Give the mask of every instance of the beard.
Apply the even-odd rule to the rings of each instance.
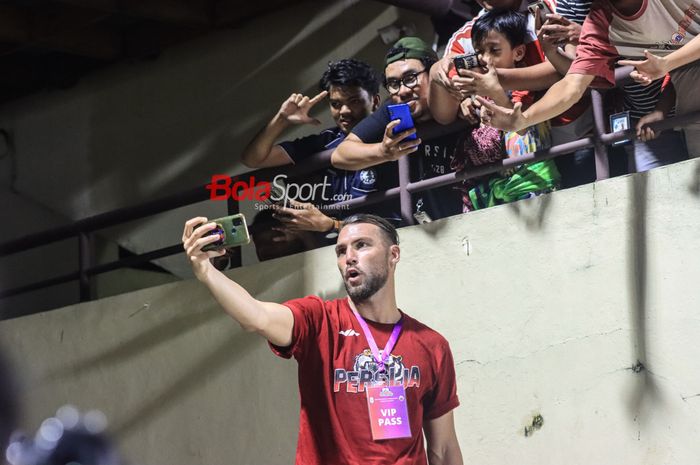
[[[356,303],[364,302],[370,298],[386,284],[389,275],[387,267],[385,266],[375,272],[365,274],[362,284],[355,286],[349,286],[347,279],[344,281],[346,290],[349,297]]]

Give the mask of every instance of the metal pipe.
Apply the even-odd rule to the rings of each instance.
[[[406,155],[398,160],[399,183],[400,193],[399,197],[400,201],[400,209],[402,221],[408,225],[413,225],[415,222],[412,214],[413,212],[411,195],[407,188],[410,183],[409,158]]]
[[[605,118],[603,100],[601,92],[594,88],[591,92],[591,98],[594,122],[594,139],[595,137],[594,151],[596,175],[596,180],[609,179],[609,161],[607,147],[600,141],[600,137],[605,133]]]
[[[91,238],[91,234],[84,232],[80,232],[78,236],[79,254],[79,293],[81,302],[92,300],[92,282],[86,271],[91,267],[94,260],[93,246]]]

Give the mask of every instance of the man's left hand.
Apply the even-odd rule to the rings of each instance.
[[[303,230],[307,231],[326,232],[332,229],[333,225],[333,219],[322,213],[316,206],[311,203],[304,203],[295,201],[290,199],[290,207],[278,207],[272,217],[282,222],[286,228],[292,231],[298,231]]]

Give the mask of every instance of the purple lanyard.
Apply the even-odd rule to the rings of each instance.
[[[388,341],[383,351],[383,356],[381,356],[375,340],[364,318],[353,308],[353,312],[359,323],[366,337],[375,360],[378,364],[378,368],[380,372],[385,371],[384,364],[390,355],[397,341],[402,328],[403,318],[400,319],[395,325]]]

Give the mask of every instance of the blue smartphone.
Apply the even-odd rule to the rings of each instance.
[[[410,109],[408,105],[404,103],[400,104],[390,105],[387,106],[391,121],[400,120],[400,122],[397,126],[393,128],[393,133],[396,134],[415,127],[410,113]],[[417,134],[415,133],[405,138],[408,141],[417,139]]]

